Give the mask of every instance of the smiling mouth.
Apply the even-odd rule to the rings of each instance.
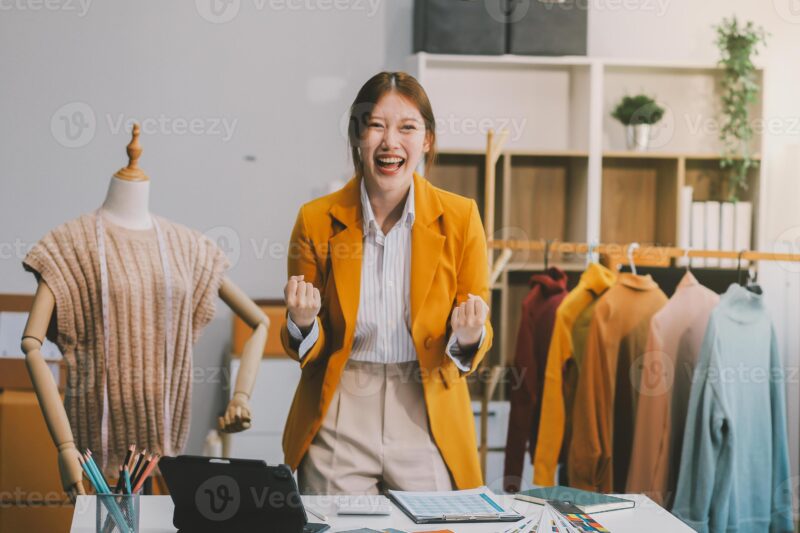
[[[404,165],[405,159],[398,157],[394,156],[388,157],[382,157],[380,156],[375,158],[376,166],[381,170],[388,173],[393,173],[400,169]]]

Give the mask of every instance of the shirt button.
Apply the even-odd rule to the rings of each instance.
[[[433,342],[433,341],[432,337],[427,337],[424,342],[424,346],[429,349],[431,346]]]

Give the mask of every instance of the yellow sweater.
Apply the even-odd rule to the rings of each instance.
[[[545,486],[554,486],[555,473],[564,438],[566,417],[564,391],[564,370],[569,360],[573,358],[572,328],[575,321],[582,311],[603,294],[615,281],[615,274],[610,270],[596,263],[592,263],[583,274],[578,284],[565,298],[557,310],[554,328],[547,359],[539,431],[534,460],[534,484]]]

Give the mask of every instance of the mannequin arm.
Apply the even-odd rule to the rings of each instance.
[[[225,415],[219,418],[219,429],[224,432],[238,432],[251,428],[251,414],[249,402],[255,383],[267,338],[269,319],[253,301],[238,287],[229,278],[225,277],[220,287],[219,296],[242,320],[253,328],[253,334],[244,345],[233,395],[227,407]]]
[[[58,463],[63,487],[73,502],[77,494],[86,494],[82,482],[83,471],[78,459],[79,453],[75,446],[70,424],[55,381],[40,351],[55,305],[54,295],[44,281],[40,281],[34,299],[31,311],[24,331],[21,347],[26,356],[26,364],[49,432],[58,450]]]

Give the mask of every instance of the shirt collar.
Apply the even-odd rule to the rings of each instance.
[[[618,279],[618,283],[635,290],[651,290],[659,288],[650,274],[642,275],[637,275],[630,273],[620,273]]]
[[[370,203],[365,184],[364,178],[362,177],[360,187],[363,218],[363,231],[366,235],[372,228],[379,229]],[[412,179],[407,198],[400,221],[404,222],[407,227],[411,227],[414,223],[415,213],[414,183]]]
[[[699,283],[695,276],[691,273],[693,272],[687,270],[687,271],[682,278],[677,287],[677,289],[687,288],[692,286],[699,285]]]
[[[602,294],[616,282],[616,273],[598,263],[591,262],[580,278],[580,282],[589,290],[597,296]]]
[[[738,284],[733,283],[721,297],[719,307],[725,311],[727,315],[737,322],[744,323],[753,322],[765,316],[765,308],[763,302],[763,296],[750,291]]]

